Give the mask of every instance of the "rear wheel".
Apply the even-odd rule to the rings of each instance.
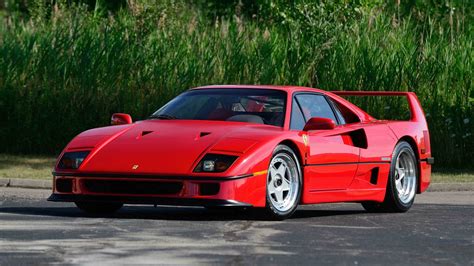
[[[282,220],[291,216],[295,211],[300,200],[302,183],[302,179],[301,170],[298,159],[292,149],[285,145],[278,145],[274,151],[269,167],[267,176],[266,195],[266,206],[265,210],[266,218],[274,220]]]
[[[75,205],[81,210],[89,214],[111,214],[119,210],[123,205],[122,203],[113,203],[93,202],[75,202]]]
[[[386,191],[384,202],[380,203],[374,202],[363,202],[362,205],[367,211],[374,212],[407,212],[413,204],[415,198],[417,187],[418,168],[415,154],[410,145],[406,142],[402,141],[396,146],[393,154],[389,178]]]

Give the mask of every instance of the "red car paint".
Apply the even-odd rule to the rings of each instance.
[[[77,201],[83,196],[94,196],[94,200],[109,200],[112,196],[126,203],[158,203],[178,205],[204,205],[215,200],[224,200],[226,205],[238,204],[259,207],[265,206],[267,169],[274,149],[278,144],[285,143],[295,150],[303,169],[303,189],[300,204],[351,201],[372,201],[383,202],[394,148],[399,141],[404,140],[410,143],[418,158],[419,179],[418,193],[425,191],[430,183],[431,167],[430,163],[431,155],[428,129],[421,107],[415,94],[410,92],[329,92],[311,88],[288,86],[241,86],[228,85],[199,87],[192,90],[209,89],[258,89],[281,90],[287,93],[285,118],[283,127],[239,122],[191,120],[145,120],[130,124],[91,129],[80,134],[68,144],[59,158],[67,151],[91,151],[77,170],[60,170],[57,164],[54,171],[54,186],[51,201]],[[290,120],[294,93],[321,93],[343,108],[342,113],[351,112],[357,122],[338,125],[333,129],[312,131],[290,130]],[[369,96],[403,96],[407,98],[412,116],[409,121],[381,121],[374,118],[338,95]],[[176,191],[164,194],[133,190],[127,192],[98,192],[88,186],[89,182],[102,181],[107,182],[121,182],[123,191],[135,184],[152,185],[156,182],[176,187]],[[239,156],[229,169],[221,173],[194,173],[194,169],[201,159],[207,153],[232,155]],[[213,194],[203,193],[204,184],[217,184],[220,188]],[[71,180],[71,191],[60,191],[58,185],[61,180]],[[376,167],[377,182],[371,182]],[[181,199],[195,199],[204,201],[178,201]]]

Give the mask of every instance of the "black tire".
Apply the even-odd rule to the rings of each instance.
[[[396,146],[393,153],[391,163],[389,178],[387,185],[385,197],[382,203],[369,201],[367,202],[361,202],[364,209],[370,212],[405,212],[410,209],[414,202],[418,184],[419,172],[417,158],[411,146],[406,141],[400,141]],[[406,154],[406,160],[410,160],[413,165],[415,178],[414,184],[411,189],[414,189],[413,198],[407,202],[403,202],[400,197],[396,187],[396,168],[397,160],[402,152]]]
[[[75,205],[81,210],[86,213],[91,214],[99,215],[100,214],[110,214],[114,213],[120,209],[123,205],[122,203],[115,203],[93,202],[75,202]]]
[[[267,186],[266,193],[266,205],[265,209],[258,211],[263,214],[263,218],[267,220],[283,220],[291,217],[296,210],[300,201],[302,188],[302,176],[301,167],[298,159],[296,155],[292,149],[285,145],[278,145],[273,152],[272,158],[270,162],[269,169],[266,182]],[[273,204],[268,191],[268,181],[270,177],[270,170],[271,164],[274,158],[281,154],[285,154],[293,162],[295,167],[294,172],[298,177],[295,177],[297,181],[296,198],[294,199],[294,203],[288,210],[282,211],[277,209]]]

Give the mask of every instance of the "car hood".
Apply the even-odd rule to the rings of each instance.
[[[76,137],[67,147],[66,151],[91,149],[91,152],[81,166],[79,171],[99,173],[129,173],[175,175],[191,173],[201,157],[208,152],[226,153],[238,155],[245,154],[256,144],[283,129],[277,127],[237,122],[177,120],[145,120],[129,125],[100,128],[87,131]]]

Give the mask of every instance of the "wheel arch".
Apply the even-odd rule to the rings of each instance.
[[[404,136],[402,136],[398,141],[396,145],[403,141],[408,143],[410,145],[414,152],[416,160],[417,170],[418,168],[417,175],[417,188],[416,193],[419,194],[421,193],[421,167],[419,153],[418,144],[417,146],[416,142],[413,137],[406,135]]]
[[[304,162],[302,152],[299,148],[297,144],[291,140],[287,139],[282,141],[277,145],[285,145],[292,149],[296,156],[299,162],[302,173],[303,175],[303,168]]]

